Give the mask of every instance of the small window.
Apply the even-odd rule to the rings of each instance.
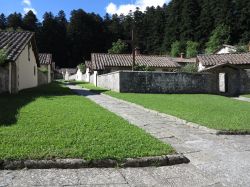
[[[36,76],[36,67],[34,65],[34,76]]]

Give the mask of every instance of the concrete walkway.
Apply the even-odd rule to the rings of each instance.
[[[250,98],[239,96],[241,97],[238,97],[234,98],[234,99],[247,102],[250,102]]]
[[[188,186],[192,187],[197,186],[249,186],[250,182],[250,136],[217,136],[212,131],[204,129],[192,128],[184,124],[182,120],[177,120],[173,118],[159,115],[156,113],[145,110],[140,107],[112,98],[108,96],[95,94],[75,86],[68,86],[75,92],[88,98],[105,108],[113,112],[146,131],[163,142],[170,143],[178,152],[183,153],[191,160],[190,164],[177,165],[169,167],[149,168],[106,169],[91,169],[69,170],[33,170],[11,171],[0,171],[0,186],[181,186]]]

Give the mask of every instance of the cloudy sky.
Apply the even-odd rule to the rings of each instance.
[[[100,14],[102,17],[106,13],[112,14],[116,13],[121,14],[121,13],[126,14],[131,10],[135,10],[138,6],[142,11],[148,6],[154,6],[163,5],[164,3],[168,3],[169,0],[0,0],[0,13],[3,13],[7,15],[14,12],[20,12],[23,14],[30,10],[37,14],[38,18],[41,19],[44,12],[47,11],[51,11],[55,14],[60,10],[64,10],[68,17],[71,10],[81,8],[88,12],[94,12]]]

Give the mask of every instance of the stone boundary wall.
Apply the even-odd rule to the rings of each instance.
[[[98,84],[98,73],[99,72],[95,71],[91,74],[90,73],[89,82],[95,85],[96,87]]]
[[[121,72],[115,72],[111,73],[102,75],[99,75],[97,78],[97,85],[98,87],[102,87],[108,89],[118,92],[120,92],[120,87],[124,86],[122,85],[120,85],[120,80]]]
[[[195,73],[197,74],[189,73],[176,73],[154,72],[139,72],[123,71],[119,71],[108,74],[98,76],[98,82],[97,86],[119,92],[144,93],[218,93],[218,77],[216,74],[208,73]]]
[[[41,85],[48,84],[48,72],[43,72],[38,69],[38,85]]]
[[[9,70],[7,68],[0,66],[0,93],[7,92],[9,91]]]

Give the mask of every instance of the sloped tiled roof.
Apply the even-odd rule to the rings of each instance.
[[[179,63],[196,63],[196,58],[172,58],[173,61]]]
[[[95,70],[104,70],[106,66],[107,67],[131,67],[133,62],[133,58],[132,55],[128,54],[97,54],[95,53],[91,55],[92,64],[92,68]],[[136,65],[152,67],[157,68],[178,68],[181,66],[180,65],[172,60],[168,57],[164,56],[153,56],[140,55],[136,56]]]
[[[36,59],[38,63],[38,57],[37,50],[35,42],[34,33],[30,32],[25,32],[27,31],[22,32],[10,31],[0,31],[0,49],[4,49],[7,55],[7,61],[16,61],[19,56],[22,52],[26,45],[31,41],[33,46],[32,49],[34,50]]]
[[[199,62],[200,62],[205,66],[213,66],[218,64],[227,63],[237,65],[243,65],[250,64],[250,53],[233,53],[231,54],[223,54],[205,55],[200,55],[197,57]]]
[[[212,66],[209,67],[202,70],[200,71],[202,72],[206,72],[215,71],[213,70],[221,67],[229,67],[235,69],[240,69],[235,65],[231,64],[227,62],[225,63],[219,64]]]
[[[41,65],[51,65],[52,63],[52,54],[40,53],[39,56],[39,60]]]
[[[57,71],[60,73],[66,74],[64,73],[68,72],[70,74],[75,74],[77,72],[77,68],[62,68]]]

